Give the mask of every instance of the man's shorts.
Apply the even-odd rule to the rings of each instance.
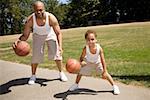
[[[96,72],[96,74],[102,73],[103,69],[102,64],[100,63],[97,64],[88,62],[87,63],[86,65],[81,67],[79,74],[87,76],[91,76],[92,74]]]
[[[32,58],[31,63],[39,63],[43,62],[44,57],[44,53],[45,49],[44,51],[45,44],[46,42],[48,49],[48,59],[51,60],[62,60],[61,52],[59,50],[58,42],[54,40],[49,40],[45,41],[47,37],[47,35],[39,35],[34,33],[32,39],[33,37],[33,41],[32,54]]]

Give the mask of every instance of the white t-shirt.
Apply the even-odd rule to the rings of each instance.
[[[86,54],[85,59],[86,57],[87,62],[93,63],[97,63],[96,64],[101,62],[100,57],[100,45],[98,44],[96,44],[96,53],[94,54],[91,53],[88,45],[86,45]]]
[[[48,16],[51,14],[47,12],[45,12],[46,16],[46,21],[44,26],[41,26],[37,25],[35,14],[36,13],[31,14],[33,15],[33,33],[35,33],[39,35],[47,35],[47,36],[46,40],[50,40],[50,39],[54,40],[58,39],[56,37],[56,35],[53,29],[49,24],[49,20]]]

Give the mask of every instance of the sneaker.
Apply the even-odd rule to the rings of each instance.
[[[113,85],[113,91],[114,95],[116,95],[120,94],[120,91],[118,86],[117,85]]]
[[[65,72],[60,72],[59,74],[61,81],[65,82],[68,81],[68,80],[65,74],[63,73]]]
[[[35,84],[36,78],[36,76],[34,75],[32,75],[29,80],[28,83],[30,85],[31,85]]]
[[[78,85],[79,84],[73,84],[69,89],[69,91],[73,91],[79,88]]]

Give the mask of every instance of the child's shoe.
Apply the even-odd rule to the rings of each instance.
[[[77,89],[78,89],[78,84],[73,84],[69,89],[69,91],[73,91]]]
[[[120,91],[118,86],[117,85],[113,85],[113,91],[114,95],[116,95],[120,94]]]

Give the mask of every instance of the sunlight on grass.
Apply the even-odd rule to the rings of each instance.
[[[99,26],[93,27],[75,28],[71,29],[63,30],[63,47],[64,51],[63,56],[64,60],[63,61],[64,65],[68,58],[72,58],[79,59],[80,55],[85,44],[84,35],[84,34],[88,29],[92,29],[96,31],[98,36],[97,39],[98,39],[98,43],[100,43],[104,50],[105,57],[108,69],[108,70],[115,80],[118,80],[124,83],[129,84],[143,85],[150,88],[150,23],[147,23],[143,24],[133,24],[110,26]],[[1,43],[0,46],[0,59],[19,63],[30,64],[31,54],[25,57],[19,57],[15,55],[11,47],[12,41],[8,42],[7,40],[7,43]],[[40,67],[52,69],[57,69],[57,68],[54,61],[48,61],[47,56],[46,54],[45,57],[44,61],[40,66]],[[29,41],[31,45],[32,44],[32,40],[27,40]],[[45,51],[47,52],[47,48]]]

